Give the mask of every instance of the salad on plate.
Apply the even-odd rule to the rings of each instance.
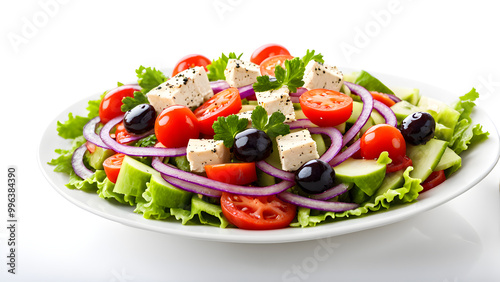
[[[154,68],[141,66],[136,70],[137,84],[118,83],[117,87],[103,93],[99,99],[88,101],[87,116],[75,116],[70,112],[66,121],[56,123],[59,137],[72,140],[72,148],[55,150],[58,156],[48,162],[56,171],[69,174],[68,188],[93,193],[105,200],[134,207],[134,212],[153,220],[175,220],[185,224],[203,224],[226,228],[256,229],[260,230],[293,227],[307,227],[361,216],[417,201],[420,194],[444,182],[461,167],[460,153],[489,137],[480,124],[474,124],[470,117],[479,94],[474,88],[450,105],[427,97],[416,88],[389,86],[364,70],[345,74],[337,67],[326,63],[319,52],[307,50],[303,56],[292,56],[284,46],[269,44],[258,48],[247,61],[242,54],[230,53],[212,61],[201,55],[188,55],[178,62],[170,76]]]

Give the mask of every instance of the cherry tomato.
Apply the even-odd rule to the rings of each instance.
[[[251,162],[252,163],[231,163],[211,165],[205,165],[205,170],[208,178],[211,179],[226,183],[238,185],[244,185],[249,184],[257,180],[257,177],[255,163]]]
[[[131,142],[126,142],[126,139],[129,139],[132,135],[126,129],[123,122],[120,122],[117,126],[115,132],[115,139],[118,143],[122,144],[126,144]]]
[[[386,166],[386,173],[389,173],[405,169],[409,166],[412,166],[412,160],[405,155],[402,160],[398,162],[394,161],[390,163]]]
[[[196,54],[191,54],[184,57],[180,60],[179,61],[174,68],[172,75],[173,76],[187,69],[192,68],[196,66],[204,67],[206,72],[207,70],[206,66],[210,64],[211,64],[211,60],[206,57],[202,55]]]
[[[406,144],[401,132],[397,128],[387,124],[379,124],[369,128],[361,137],[360,144],[361,156],[366,159],[377,159],[382,151],[387,151],[393,162],[397,163],[401,162],[406,154]]]
[[[112,183],[116,183],[117,178],[122,165],[123,160],[125,156],[125,154],[123,154],[119,153],[111,156],[106,159],[103,163],[104,170],[108,178]]]
[[[264,61],[266,58],[278,55],[290,55],[289,51],[284,47],[280,45],[276,44],[266,44],[256,49],[251,56],[250,61],[256,64],[260,65],[262,61]]]
[[[182,147],[187,146],[189,139],[198,138],[199,136],[199,128],[198,121],[194,114],[188,107],[180,105],[173,105],[164,109],[157,118],[155,122],[155,133],[157,138],[165,147],[170,148]]]
[[[275,69],[276,65],[280,65],[281,67],[285,68],[284,62],[287,60],[290,60],[294,58],[293,56],[289,55],[276,55],[278,56],[273,56],[268,58],[261,62],[260,67],[260,71],[262,76],[266,75],[275,77]]]
[[[296,206],[282,201],[275,196],[266,196],[256,197],[230,194],[230,193],[223,192],[220,200],[223,213],[226,218],[234,225],[242,229],[249,229],[258,230],[283,228],[288,226],[294,218],[296,214]]]
[[[238,113],[242,108],[242,104],[239,92],[237,88],[228,88],[216,94],[210,99],[194,111],[194,114],[198,120],[200,128],[200,132],[207,135],[214,135],[214,131],[212,126],[219,116],[225,117],[234,114]]]
[[[87,141],[85,144],[87,148],[87,149],[90,153],[94,153],[94,152],[96,149],[96,145],[92,143]]]
[[[353,99],[349,96],[336,91],[324,89],[313,89],[302,94],[299,99],[303,113],[316,125],[325,127],[328,126],[336,126],[348,120],[352,113],[353,107]]]
[[[369,91],[372,95],[373,99],[374,99],[384,104],[389,107],[393,106],[396,102],[394,101],[386,94],[373,91]]]
[[[142,89],[136,85],[122,85],[108,92],[105,96],[101,102],[99,109],[99,115],[101,122],[105,124],[112,119],[124,113],[121,110],[122,102],[123,98],[128,97],[133,97],[134,91],[139,91]]]
[[[423,188],[424,189],[420,192],[424,192],[429,190],[437,186],[442,183],[446,180],[446,176],[445,175],[444,170],[439,170],[441,171],[436,171],[432,172],[426,180],[421,184]]]

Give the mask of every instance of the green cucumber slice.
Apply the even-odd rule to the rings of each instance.
[[[149,166],[136,160],[129,156],[125,156],[123,160],[122,164],[113,192],[130,196],[133,196],[137,198],[142,198],[142,194],[147,187],[146,183],[150,181],[152,174],[160,174],[155,170]]]
[[[445,174],[447,177],[460,168],[461,164],[461,157],[448,147],[447,147],[441,159],[437,165],[434,169],[434,171],[445,170]]]
[[[414,169],[410,174],[410,177],[419,179],[423,182],[434,170],[440,161],[447,147],[448,142],[441,140],[435,139],[431,139],[425,144],[415,146],[407,144],[407,155],[412,161]]]
[[[385,176],[386,164],[379,163],[375,160],[359,159],[348,159],[334,168],[336,175],[336,179],[341,182],[346,182],[353,183],[369,196],[371,196],[375,193],[382,183]]]

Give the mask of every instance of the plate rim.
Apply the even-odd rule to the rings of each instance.
[[[54,167],[47,164],[50,158],[42,162],[43,152],[48,150],[43,147],[45,138],[61,138],[56,133],[56,123],[71,112],[75,113],[72,109],[82,104],[86,105],[88,101],[103,94],[99,93],[82,99],[57,114],[44,131],[39,141],[37,157],[38,164],[44,176],[49,183],[61,196],[75,205],[98,216],[136,228],[195,239],[233,243],[284,243],[313,240],[342,235],[392,224],[416,215],[420,212],[430,210],[448,202],[469,190],[483,180],[494,168],[500,157],[499,134],[494,122],[480,106],[476,105],[473,117],[479,113],[488,123],[489,139],[483,142],[492,142],[497,151],[492,156],[487,168],[482,170],[480,175],[466,185],[449,193],[443,198],[432,198],[433,190],[428,191],[425,195],[430,195],[413,203],[399,206],[390,210],[373,213],[363,217],[329,223],[314,227],[302,228],[289,228],[277,230],[259,231],[244,230],[231,228],[223,229],[217,227],[200,225],[183,225],[179,222],[152,220],[145,219],[139,214],[133,213],[133,206],[119,206],[120,212],[127,210],[126,217],[104,212],[81,201],[84,195],[75,197],[69,195],[75,192],[91,195],[100,202],[110,206],[115,204],[100,198],[97,194],[76,190],[72,190],[63,185],[58,184],[49,174],[58,174],[53,171]],[[411,79],[399,77],[394,75],[369,71],[384,82],[396,80],[411,82],[410,86],[402,86],[408,87],[437,89],[445,93],[444,98],[458,98],[449,91],[433,85]],[[345,71],[361,71],[348,68],[339,68]],[[210,232],[204,232],[206,228],[211,228]],[[53,157],[55,157],[53,150],[49,150]],[[295,230],[290,234],[286,230]],[[137,217],[132,220],[129,215]],[[355,221],[361,223],[356,226]],[[158,223],[167,224],[164,226]],[[81,110],[86,110],[84,106]]]

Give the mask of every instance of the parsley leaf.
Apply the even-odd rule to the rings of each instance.
[[[217,120],[213,124],[214,133],[215,131],[214,139],[219,140],[223,140],[224,144],[227,148],[231,148],[234,143],[234,137],[240,132],[246,129],[248,125],[248,119],[244,118],[239,118],[238,116],[233,114],[226,117],[218,117]]]
[[[275,73],[276,81],[270,81],[268,76],[263,76],[257,77],[257,82],[252,86],[256,92],[262,92],[266,91],[279,89],[283,86],[287,86],[292,93],[297,91],[297,88],[303,86],[304,84],[303,78],[305,70],[305,66],[303,61],[297,57],[291,60],[286,60],[284,63],[286,68],[283,68],[278,64],[275,69]]]
[[[228,56],[226,56],[223,52],[220,58],[216,60],[213,60],[211,64],[207,66],[207,70],[209,71],[207,74],[210,81],[225,80],[224,70],[226,69],[227,65],[229,59],[240,59],[243,54],[240,54],[238,57],[234,52],[230,52]]]
[[[168,80],[168,77],[163,74],[160,70],[156,70],[155,68],[147,67],[147,68],[141,65],[136,71],[139,87],[140,85],[142,89],[141,92],[145,94],[146,94],[152,89],[156,87],[162,83]]]
[[[306,54],[302,59],[303,62],[305,67],[311,60],[313,60],[320,63],[324,63],[323,55],[321,53],[315,54],[315,50],[309,51],[309,48],[306,52]]]
[[[252,120],[252,126],[257,129],[264,131],[270,138],[274,138],[280,135],[287,135],[290,131],[289,125],[284,123],[286,119],[285,115],[279,111],[273,113],[269,118],[267,111],[261,106],[257,106],[252,112],[251,118]]]
[[[136,91],[133,93],[134,97],[126,97],[122,99],[122,103],[121,110],[122,112],[126,112],[132,109],[136,106],[142,104],[149,104],[149,101],[144,93],[140,91]]]

